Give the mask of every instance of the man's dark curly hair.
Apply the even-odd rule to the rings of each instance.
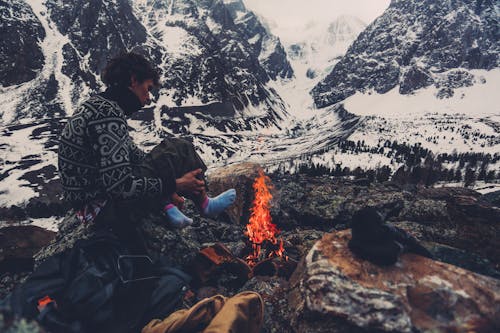
[[[139,54],[131,52],[123,53],[111,59],[107,64],[101,75],[101,77],[106,86],[120,85],[123,86],[130,86],[131,82],[131,77],[134,75],[137,81],[142,82],[149,79],[152,79],[155,86],[159,86],[159,74],[149,61],[143,56]]]

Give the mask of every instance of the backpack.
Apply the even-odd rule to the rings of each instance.
[[[150,319],[164,316],[177,309],[188,289],[190,277],[181,271],[170,267],[161,260],[154,262],[147,256],[131,255],[110,231],[101,231],[91,238],[77,241],[74,247],[62,253],[53,256],[44,261],[25,282],[16,288],[3,302],[4,307],[9,307],[14,314],[38,321],[43,327],[51,332],[138,332]]]
[[[402,252],[410,252],[418,254],[432,259],[432,254],[424,247],[419,243],[417,239],[402,229],[385,223],[383,214],[373,207],[365,207],[354,214],[351,223],[351,231],[352,237],[348,244],[351,251],[358,256],[375,264],[383,266],[394,265]]]

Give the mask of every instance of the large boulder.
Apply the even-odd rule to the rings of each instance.
[[[298,227],[313,228],[328,231],[334,229],[346,229],[353,214],[357,211],[367,206],[375,207],[388,216],[397,216],[404,206],[414,198],[414,194],[395,185],[376,183],[367,185],[346,179],[325,176],[317,177],[312,177],[301,175],[288,175],[284,176],[277,176],[272,178],[278,192],[277,201],[272,212],[273,219],[280,228],[289,230]]]
[[[164,216],[160,213],[154,212],[143,217],[137,228],[138,235],[143,239],[148,253],[154,257],[163,256],[168,258],[173,265],[182,266],[191,261],[202,247],[218,242],[237,243],[244,240],[243,228],[238,225],[226,223],[194,215],[194,210],[190,206],[187,214],[193,217],[194,221],[192,225],[183,229],[175,229],[169,226]],[[69,212],[59,226],[59,231],[53,241],[35,254],[36,265],[51,256],[64,251],[73,247],[77,240],[91,237],[99,228],[94,224],[83,224],[77,220],[73,212]]]
[[[472,252],[490,261],[496,270],[500,270],[500,231],[500,207],[486,200],[476,191],[464,188],[429,188],[413,186],[403,186],[391,182],[364,184],[351,180],[328,176],[314,177],[302,175],[271,175],[277,194],[272,210],[273,222],[281,229],[288,231],[307,228],[325,231],[348,229],[353,214],[366,206],[374,207],[384,215],[389,221],[397,223],[410,223],[419,233],[419,239],[443,244],[459,249]]]
[[[496,269],[500,269],[500,249],[498,245],[500,241],[500,207],[482,199],[478,192],[464,188],[422,188],[417,191],[415,200],[409,203],[398,217],[398,221],[412,221],[424,225],[422,239],[440,243],[457,248],[473,252],[492,261],[496,265]]]
[[[460,268],[412,254],[403,254],[396,265],[389,267],[379,267],[354,256],[348,248],[347,243],[350,238],[350,230],[327,234],[317,242],[299,265],[290,281],[289,306],[293,309],[292,322],[298,332],[379,332],[498,332],[500,328],[500,281],[495,279],[476,274]]]
[[[234,205],[233,205],[225,211],[233,223],[246,225],[250,216],[250,211],[251,205],[254,199],[254,194],[253,185],[255,178],[259,176],[259,171],[262,170],[260,165],[253,163],[241,163],[214,170],[208,176],[209,194],[216,195],[230,188],[236,189],[237,197]]]
[[[9,226],[0,229],[0,274],[7,272],[15,272],[30,271],[33,267],[33,255],[52,241],[55,237],[56,233],[36,226],[26,225],[28,226]]]

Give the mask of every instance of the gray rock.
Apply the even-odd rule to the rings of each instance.
[[[19,84],[34,79],[43,66],[44,62],[44,57],[39,42],[45,38],[45,32],[40,22],[28,4],[25,1],[13,0],[1,2],[0,16],[3,20],[0,29],[0,84],[5,87],[12,85]]]
[[[451,2],[440,2],[433,0],[422,1],[392,1],[388,9],[360,34],[356,41],[352,44],[344,57],[336,64],[331,73],[311,91],[317,107],[325,107],[341,101],[357,92],[367,92],[373,90],[379,93],[384,93],[399,85],[401,94],[408,94],[433,84],[439,87],[448,87],[437,95],[441,98],[452,96],[454,88],[469,86],[474,83],[473,75],[465,69],[492,69],[499,66],[498,53],[500,49],[497,27],[498,23],[498,5],[493,1],[485,1],[473,2],[465,0],[459,0]]]

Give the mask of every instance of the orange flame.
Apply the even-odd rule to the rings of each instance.
[[[259,175],[255,180],[253,186],[255,197],[251,211],[249,222],[246,227],[245,235],[247,235],[252,243],[253,253],[246,258],[249,265],[254,265],[256,261],[260,259],[262,246],[265,240],[273,244],[279,244],[275,236],[281,232],[272,221],[270,213],[270,202],[272,196],[269,190],[271,181],[260,169]],[[283,241],[280,240],[278,249],[270,253],[268,257],[276,256],[283,257],[284,252]]]

